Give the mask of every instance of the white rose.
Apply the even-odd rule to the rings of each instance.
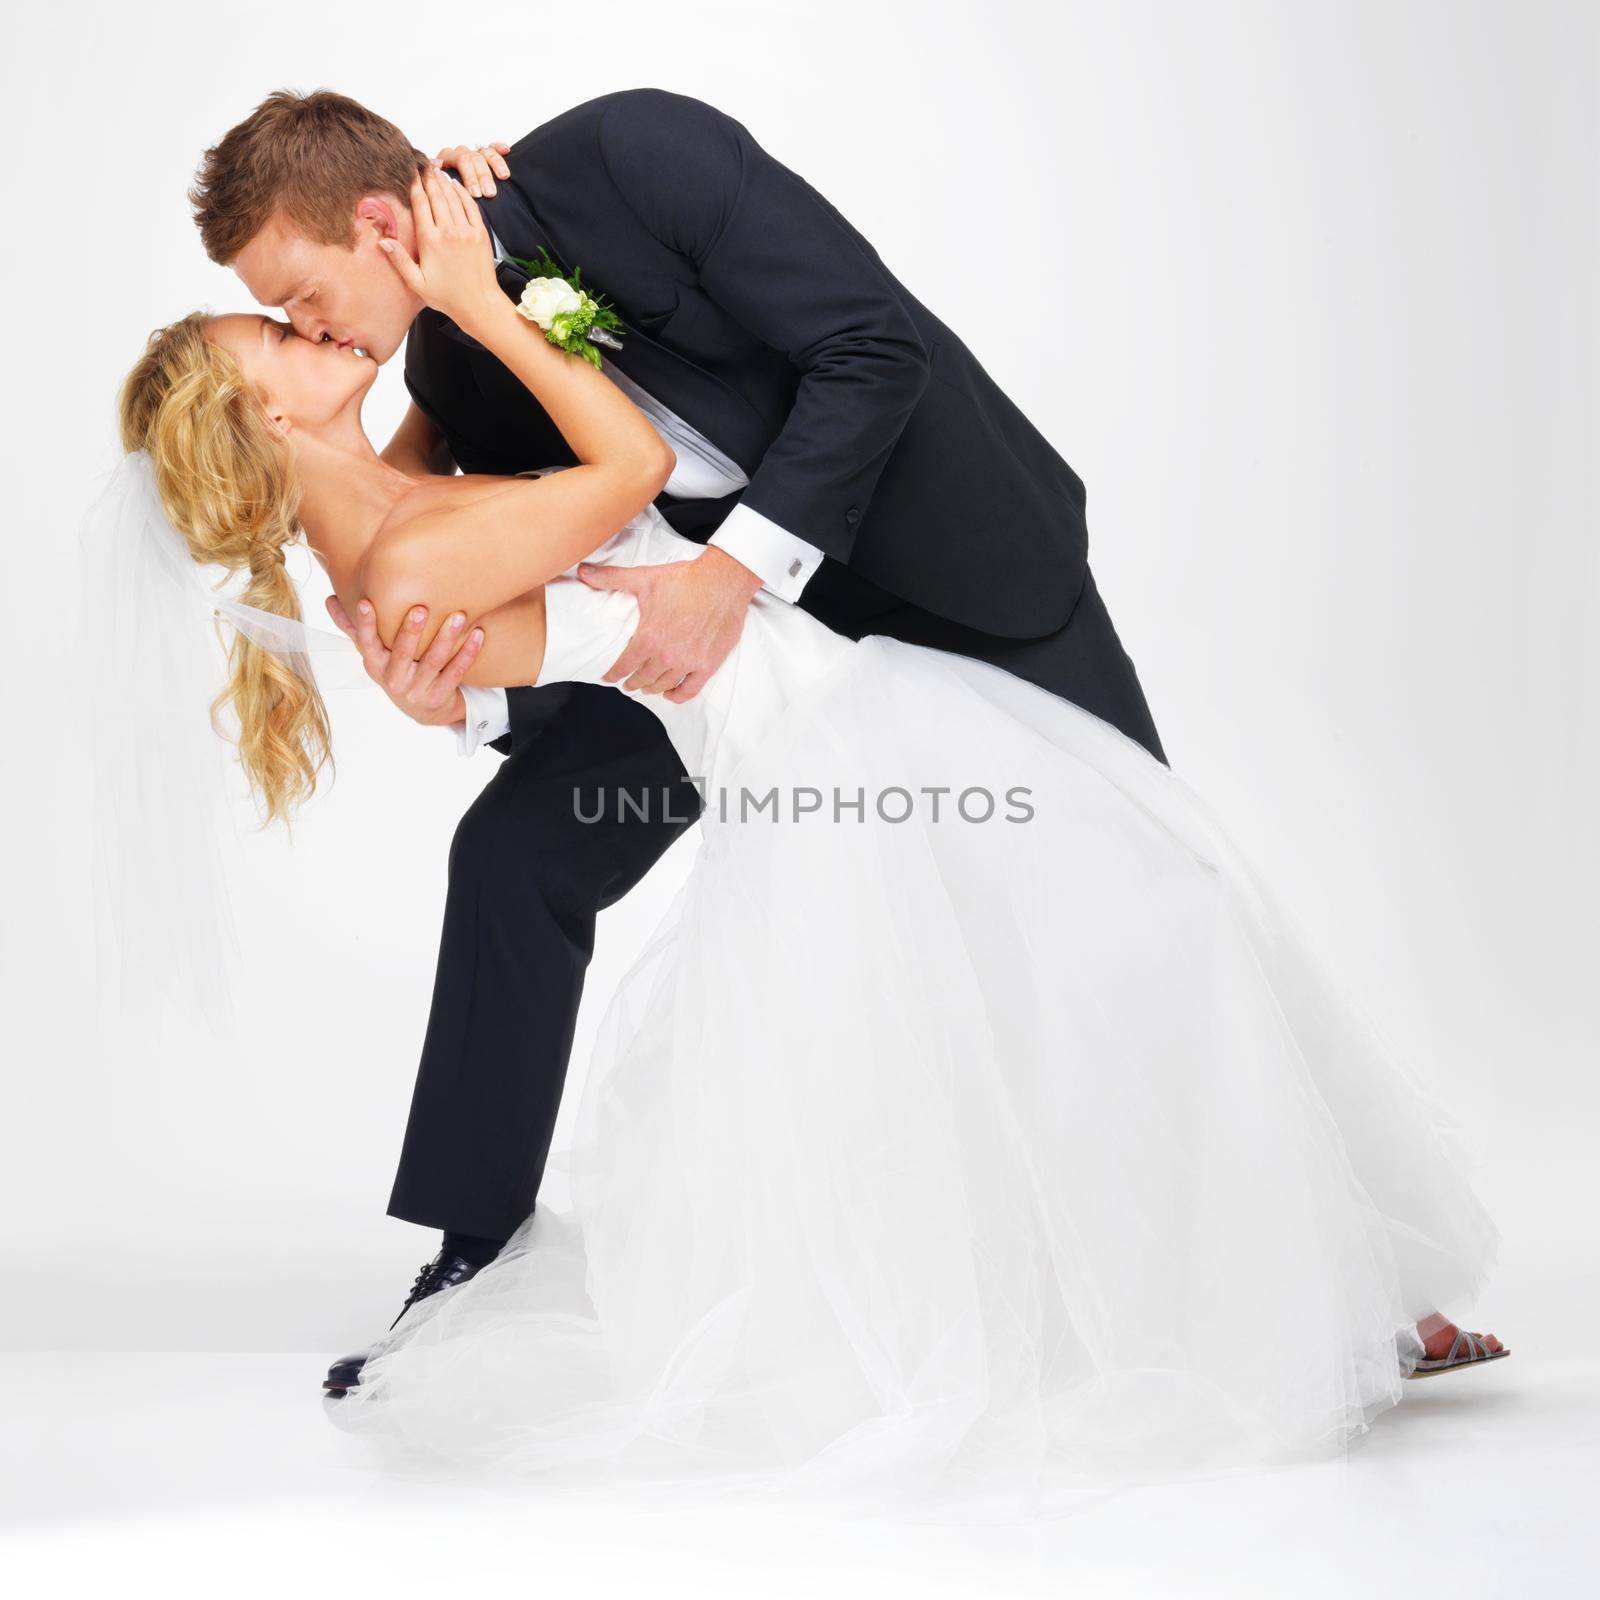
[[[585,297],[564,280],[557,278],[538,278],[531,280],[524,286],[517,309],[520,315],[535,323],[546,332],[550,331],[554,317],[580,310]]]

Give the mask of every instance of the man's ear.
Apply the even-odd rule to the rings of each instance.
[[[372,229],[376,237],[398,239],[400,235],[399,220],[403,208],[388,194],[375,193],[363,197],[358,201],[355,211],[355,218],[358,232],[368,228]]]

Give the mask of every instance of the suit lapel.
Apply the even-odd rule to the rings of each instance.
[[[747,474],[752,476],[770,442],[770,430],[748,400],[724,380],[689,358],[655,340],[630,320],[625,309],[626,285],[595,284],[593,290],[611,300],[623,325],[622,350],[604,350],[605,359],[727,453]],[[518,187],[502,180],[495,195],[479,201],[486,221],[507,253],[526,259],[537,259],[541,245],[569,278],[574,268]],[[507,261],[497,267],[497,279],[510,298],[518,300],[527,275]],[[483,348],[445,318],[442,331],[475,349]]]

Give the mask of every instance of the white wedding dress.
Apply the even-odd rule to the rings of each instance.
[[[1423,1314],[1468,1308],[1493,1265],[1499,1234],[1469,1186],[1455,1125],[1327,986],[1280,910],[1185,783],[1105,722],[989,665],[878,637],[850,643],[795,607],[758,595],[736,652],[687,706],[643,696],[708,792],[702,850],[688,882],[609,1007],[565,1155],[572,1209],[539,1204],[495,1262],[464,1285],[420,1303],[382,1340],[334,1418],[403,1467],[529,1473],[549,1486],[825,1501],[851,1511],[1034,1516],[1098,1486],[1328,1456],[1400,1398]],[[539,681],[599,681],[632,633],[636,603],[566,576],[548,586],[549,645]],[[591,559],[637,565],[699,555],[650,508]]]

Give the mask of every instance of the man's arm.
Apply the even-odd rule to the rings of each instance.
[[[382,460],[401,471],[413,475],[453,475],[456,467],[449,445],[431,419],[412,400],[405,416],[381,455]]]
[[[456,728],[458,736],[458,754],[469,758],[482,744],[495,748],[495,742],[511,731],[508,696],[504,688],[463,684],[459,687],[465,703],[465,721]]]
[[[598,133],[601,158],[619,197],[654,236],[692,262],[703,290],[763,342],[785,353],[802,375],[791,412],[728,521],[747,509],[838,560],[847,560],[881,472],[930,378],[928,351],[870,247],[820,195],[762,149],[738,122],[700,100],[648,88],[617,96],[602,115]]]
[[[698,100],[648,88],[617,95],[602,112],[596,136],[601,160],[618,198],[657,239],[692,263],[702,290],[769,346],[783,352],[802,375],[788,418],[711,547],[697,561],[582,575],[595,586],[628,588],[640,602],[640,626],[605,680],[681,702],[694,698],[737,641],[748,602],[762,582],[794,600],[824,554],[846,562],[880,474],[929,380],[931,363],[914,325],[868,245],[823,198],[759,147],[740,123]],[[795,540],[778,558],[775,573],[771,546]]]
[[[764,589],[789,603],[796,602],[823,559],[824,552],[741,503],[734,508],[707,541],[709,545],[722,550],[761,579]]]
[[[420,648],[427,613],[422,606],[409,609],[392,649],[379,637],[375,609],[365,598],[357,606],[358,617],[352,620],[337,594],[330,594],[325,603],[333,622],[357,645],[369,676],[408,717],[421,724],[453,726],[461,755],[470,755],[477,746],[468,720],[472,709],[461,680],[479,657],[485,635],[483,628],[441,627],[425,651]],[[479,738],[493,738],[486,730],[478,730]],[[480,710],[477,720],[484,721],[486,713]]]

